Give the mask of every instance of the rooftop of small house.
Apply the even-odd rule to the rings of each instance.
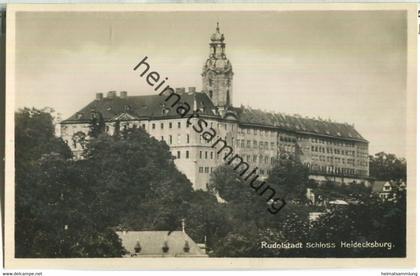
[[[116,231],[117,236],[118,235],[122,242],[123,247],[128,251],[127,256],[136,257],[149,257],[153,256],[166,257],[208,257],[205,251],[205,246],[202,244],[198,244],[194,241],[183,231]]]

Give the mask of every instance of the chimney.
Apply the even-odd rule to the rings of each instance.
[[[116,91],[109,91],[107,94],[107,98],[108,98],[112,99],[116,97]]]
[[[191,93],[195,93],[196,92],[196,88],[194,87],[188,87],[188,92]]]
[[[103,93],[96,93],[96,100],[100,101],[101,100],[103,99]]]
[[[120,98],[125,99],[127,98],[127,91],[121,91],[120,94]]]

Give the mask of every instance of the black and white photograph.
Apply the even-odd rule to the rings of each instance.
[[[132,9],[95,6],[12,5],[7,15],[6,50],[6,200],[5,227],[6,263],[16,267],[30,261],[41,267],[51,262],[54,267],[68,267],[80,260],[98,262],[97,267],[108,267],[121,261],[120,268],[129,263],[139,267],[149,262],[161,268],[185,262],[185,267],[204,266],[211,269],[226,267],[257,268],[286,266],[291,267],[365,267],[375,263],[407,267],[414,264],[415,234],[415,99],[416,47],[415,40],[417,11],[415,5],[386,5],[304,8],[276,5],[257,7],[244,5],[216,7],[209,6],[139,5]]]

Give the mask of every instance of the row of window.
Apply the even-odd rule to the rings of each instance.
[[[329,145],[342,146],[351,147],[355,147],[355,144],[350,142],[340,141],[336,141],[328,140],[317,138],[311,138],[311,142],[314,143],[325,144]]]
[[[242,157],[244,161],[249,162],[264,164],[274,164],[275,160],[275,157],[266,156],[262,155],[246,155]],[[219,158],[219,154],[215,152],[211,151],[199,151],[199,159],[210,159],[210,160]],[[182,158],[189,159],[190,157],[190,153],[187,149],[183,155],[181,151],[176,151],[175,157],[178,159]]]
[[[185,156],[184,154],[185,159],[189,159],[190,157],[190,153],[187,149],[187,151],[185,151]],[[176,158],[178,159],[182,158],[181,153],[181,151],[176,151]]]
[[[243,155],[242,157],[244,161],[249,162],[265,164],[274,164],[275,160],[275,157],[266,156],[262,155]],[[200,151],[199,154],[199,158],[202,159],[210,159],[217,158],[220,156],[217,153],[213,155],[213,153],[211,150],[210,152],[206,151]]]
[[[284,145],[286,146],[281,146],[280,148],[282,152],[285,152],[298,155],[298,153],[296,153],[296,151],[295,146],[289,145]]]
[[[315,155],[312,156],[312,161],[317,161],[333,163],[335,160],[335,163],[340,163],[344,164],[353,165],[355,164],[355,159],[349,159],[337,157],[330,156],[326,156],[320,155],[321,156]]]
[[[160,129],[165,129],[165,123],[163,122],[161,122],[160,125]],[[168,123],[168,128],[171,129],[173,128],[173,124],[172,122],[168,122],[167,125]],[[180,129],[182,125],[181,122],[177,122],[177,128],[179,128]],[[152,129],[156,129],[156,123],[152,123]],[[189,125],[187,121],[185,124],[188,129]],[[145,124],[143,124],[142,127],[145,128]]]
[[[173,137],[174,136],[170,135],[168,136],[168,140],[165,140],[164,136],[161,136],[161,141],[165,141],[166,142],[170,145],[174,144],[173,143]],[[181,134],[177,134],[177,144],[181,144],[182,140],[181,142]],[[189,144],[190,142],[190,137],[188,133],[185,140],[186,144]]]
[[[213,171],[213,167],[199,167],[199,173],[212,173]]]
[[[318,173],[326,173],[341,176],[367,176],[368,172],[367,170],[356,170],[352,168],[347,168],[332,166],[321,166],[316,164],[312,164],[306,163],[307,167],[309,168],[311,172]]]
[[[279,137],[280,141],[285,142],[293,143],[297,141],[298,140],[294,137],[282,136]]]
[[[271,149],[275,149],[276,147],[275,142],[271,142],[270,144],[267,142],[260,141],[259,144],[256,140],[250,141],[252,140],[237,139],[237,147],[240,148],[252,148],[269,149],[269,144]],[[252,141],[252,146],[251,144]]]
[[[353,150],[342,150],[334,148],[317,146],[311,146],[311,151],[313,152],[317,152],[331,154],[339,154],[349,156],[355,156],[355,151]]]
[[[340,175],[356,175],[356,170],[354,169],[338,167],[330,166],[320,166],[312,165],[309,169],[313,172],[317,172],[333,174]]]
[[[213,167],[199,167],[199,173],[203,173],[210,174],[213,172]],[[269,175],[270,171],[270,170],[259,169],[258,171],[259,175]]]
[[[312,143],[316,143],[323,144],[339,146],[355,147],[355,143],[348,142],[342,141],[336,141],[328,140],[317,138],[311,138],[310,137]],[[254,129],[252,128],[254,135],[269,136],[274,136],[277,132],[273,131]],[[305,140],[310,138],[299,137],[298,138],[286,136],[280,136],[279,139],[283,142],[295,142],[298,140]],[[243,134],[247,133],[248,134],[252,133],[250,128],[245,129],[239,128],[239,133]],[[364,144],[359,144],[358,147],[362,150],[367,150],[368,146]],[[161,121],[160,125],[160,129],[165,129],[165,123]],[[168,122],[168,128],[171,129],[173,128],[173,122]],[[177,122],[176,124],[179,129],[183,126],[181,122]],[[152,122],[152,129],[156,129],[157,124]],[[223,123],[224,130],[227,130],[227,124]],[[185,123],[186,129],[190,126],[186,121]],[[145,130],[146,125],[142,123],[142,126]],[[213,122],[210,122],[210,127],[213,127]],[[220,123],[217,123],[217,128],[220,128]],[[234,129],[233,123],[231,126],[232,130]],[[109,128],[107,125],[107,130]],[[126,127],[126,125],[123,126]],[[75,126],[72,127],[75,128]]]
[[[249,134],[253,133],[254,135],[267,136],[275,136],[277,132],[275,131],[270,131],[261,129],[249,128],[239,128],[239,133],[242,134]]]
[[[214,152],[213,151],[207,152],[209,151],[200,151],[199,154],[199,158],[202,159],[213,159],[214,155]],[[219,155],[217,154],[216,154],[217,156]]]

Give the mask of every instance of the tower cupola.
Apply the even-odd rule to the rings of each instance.
[[[225,39],[224,34],[220,32],[219,22],[217,25],[216,30],[210,37],[209,49],[210,51],[209,56],[204,64],[202,74],[203,90],[209,97],[217,107],[225,108],[232,105],[232,79],[233,75],[232,66],[225,53]]]

